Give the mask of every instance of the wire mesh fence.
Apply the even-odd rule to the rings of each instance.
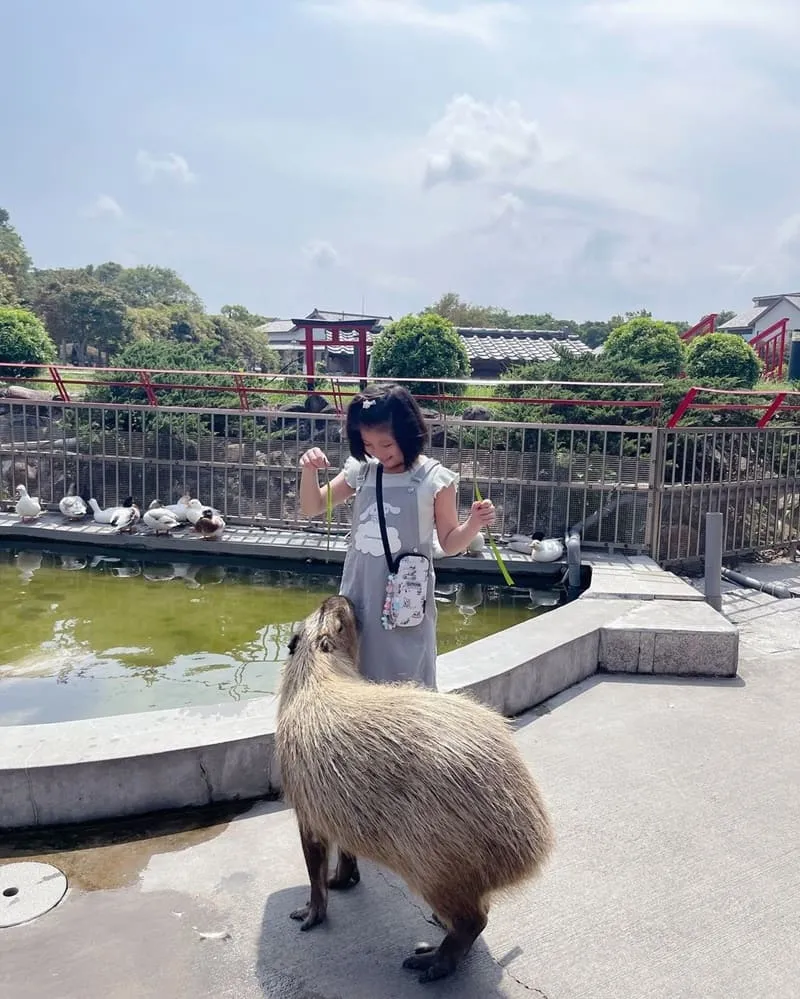
[[[717,509],[725,514],[725,554],[751,551],[795,540],[800,536],[800,428],[709,429],[518,423],[440,416],[432,420],[429,453],[459,475],[458,506],[463,518],[475,496],[475,486],[497,506],[497,535],[579,532],[584,547],[648,553],[665,565],[703,557],[704,512]],[[252,411],[4,400],[0,406],[0,494],[8,502],[20,482],[50,508],[70,489],[107,507],[130,496],[146,507],[154,498],[170,504],[187,492],[220,510],[231,523],[251,523],[300,529],[314,525],[299,511],[299,455],[314,444],[328,455],[332,479],[350,454],[340,414],[265,410]],[[351,506],[347,503],[333,511],[333,529],[348,530]]]

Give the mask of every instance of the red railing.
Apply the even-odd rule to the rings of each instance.
[[[679,402],[674,412],[667,421],[667,428],[674,429],[689,410],[724,411],[764,411],[756,425],[760,429],[764,428],[779,412],[783,413],[800,411],[800,391],[787,390],[775,393],[761,392],[757,390],[742,390],[714,389],[697,386],[691,388]],[[708,403],[694,401],[699,393],[715,395],[742,397],[768,397],[768,401],[761,401],[753,403],[738,403],[726,402]]]
[[[764,363],[764,378],[782,381],[785,361],[788,317],[778,321],[751,339],[749,343]]]
[[[310,388],[307,374],[263,373],[181,369],[87,368],[52,365],[46,367],[47,374],[16,378],[18,371],[31,365],[0,363],[0,377],[17,385],[53,385],[56,390],[55,398],[65,403],[73,402],[70,387],[100,386],[142,390],[148,406],[167,408],[185,408],[164,406],[159,399],[159,392],[176,390],[237,395],[239,410],[251,411],[251,397],[266,397],[267,409],[274,397],[322,395],[330,397],[336,413],[343,413],[350,398],[358,392],[362,379],[356,376],[316,375]],[[441,389],[427,393],[416,393],[417,400],[438,405],[456,403],[467,405],[498,403],[518,403],[522,405],[577,406],[649,410],[655,424],[663,414],[662,383],[564,382],[523,380],[414,378],[414,382]],[[800,391],[763,392],[756,390],[725,390],[694,386],[688,390],[666,421],[667,427],[674,428],[688,411],[763,411],[756,426],[764,427],[779,413],[800,412]],[[618,400],[555,395],[552,390],[578,389],[625,388],[629,397]],[[542,387],[542,394],[519,397],[512,395],[476,394],[475,389],[483,386],[496,391],[498,387]],[[720,396],[760,397],[758,402],[697,402],[698,393]],[[467,396],[440,391],[445,385],[469,385],[473,391]],[[210,377],[226,379],[227,384],[210,384]],[[651,398],[633,398],[637,392],[647,392]],[[373,378],[372,382],[392,383],[394,379]],[[125,407],[128,403],[101,403],[105,406]],[[130,376],[125,379],[108,379],[113,374]],[[177,380],[159,380],[155,377],[165,375]],[[97,379],[98,371],[102,373],[102,382]]]
[[[681,339],[688,343],[695,338],[704,335],[715,332],[718,314],[709,314],[681,335]]]
[[[312,380],[317,385],[310,388],[307,374],[269,373],[179,369],[90,368],[47,366],[47,376],[13,377],[17,371],[31,365],[0,363],[0,381],[6,372],[17,385],[54,385],[60,402],[72,402],[69,386],[139,389],[144,392],[148,405],[160,406],[159,391],[192,391],[238,395],[240,409],[250,410],[250,396],[307,396],[315,394],[331,395],[336,412],[343,413],[347,402],[357,393],[363,380],[356,376],[338,375],[315,375]],[[637,391],[647,390],[657,398],[612,400],[554,396],[550,394],[520,397],[494,394],[464,396],[445,392],[415,393],[415,398],[421,402],[474,404],[507,402],[528,405],[582,405],[660,410],[662,383],[572,382],[415,378],[407,380],[441,388],[447,385],[485,386],[492,388],[513,386],[559,388],[627,388],[632,395]],[[373,383],[393,383],[398,379],[370,378]],[[210,377],[227,379],[228,384],[213,384],[208,381]],[[177,380],[154,380],[154,376],[166,375]],[[108,378],[115,374],[129,375],[126,379]],[[197,380],[186,382],[187,376]],[[96,377],[102,371],[102,380]]]

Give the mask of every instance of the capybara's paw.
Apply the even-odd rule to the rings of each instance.
[[[333,890],[344,891],[356,886],[360,881],[360,873],[357,866],[353,866],[352,869],[340,873],[338,870],[328,881],[328,887]]]
[[[301,930],[307,931],[325,920],[326,913],[323,909],[314,907],[309,903],[304,906],[290,913],[290,918],[294,920],[302,921]]]
[[[451,959],[443,958],[440,949],[427,944],[420,944],[415,949],[414,953],[403,961],[403,968],[420,971],[419,982],[424,983],[432,982],[449,976],[455,969],[455,964]]]
[[[436,957],[437,947],[426,943],[420,943],[415,948],[414,953],[404,960],[402,967],[409,970],[422,970],[426,969],[432,964]]]
[[[347,891],[348,888],[354,888],[362,878],[357,868],[350,874],[345,874],[341,875],[335,874],[328,882],[328,887],[334,891]]]
[[[337,864],[334,873],[328,882],[328,888],[335,890],[344,891],[356,886],[360,881],[360,873],[356,856],[345,851],[340,850]]]

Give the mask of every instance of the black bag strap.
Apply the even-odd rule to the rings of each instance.
[[[376,470],[376,495],[379,527],[385,556],[390,574],[396,572],[396,564],[392,558],[388,538],[383,500],[383,490],[382,485],[383,467],[382,463],[378,463]]]

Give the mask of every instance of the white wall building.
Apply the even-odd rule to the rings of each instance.
[[[753,307],[742,312],[718,327],[718,332],[736,333],[742,336],[748,342],[754,337],[768,329],[782,319],[788,319],[787,330],[787,344],[791,339],[791,331],[800,329],[800,292],[756,297],[753,301]]]

